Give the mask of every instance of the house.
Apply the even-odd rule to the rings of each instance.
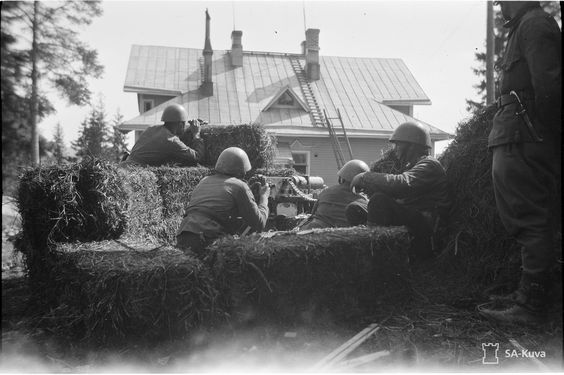
[[[132,45],[124,87],[125,92],[137,93],[140,115],[121,124],[121,131],[136,131],[136,137],[149,126],[159,124],[163,109],[170,103],[179,103],[186,108],[191,118],[202,118],[214,126],[258,122],[278,138],[277,163],[291,165],[299,172],[323,177],[328,185],[336,183],[338,166],[325,115],[330,118],[345,160],[350,160],[349,148],[343,133],[346,133],[353,157],[370,162],[379,158],[382,151],[390,147],[388,140],[394,129],[405,121],[417,121],[413,117],[413,105],[430,105],[431,102],[402,60],[398,58],[371,58],[320,56],[319,29],[307,29],[300,53],[280,53],[243,50],[242,31],[236,30],[231,33],[232,45],[230,50],[213,51],[209,36],[210,18],[206,11],[206,35],[204,49]],[[451,138],[449,134],[431,125],[418,121],[429,127],[433,142]]]

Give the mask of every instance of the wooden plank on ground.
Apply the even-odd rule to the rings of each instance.
[[[336,349],[328,355],[319,361],[312,369],[312,371],[317,371],[329,368],[333,365],[338,362],[359,346],[368,338],[373,334],[381,328],[376,323],[372,323],[352,338]]]
[[[390,352],[386,350],[383,351],[375,352],[352,359],[338,363],[335,367],[340,371],[345,370],[351,369],[374,361],[378,359],[386,356],[390,354]]]

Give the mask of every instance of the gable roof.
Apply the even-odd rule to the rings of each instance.
[[[276,104],[278,100],[283,94],[287,92],[297,103],[305,112],[309,112],[309,109],[306,104],[300,98],[292,89],[288,84],[281,89],[279,91],[271,100],[271,101],[261,110],[266,111],[271,107]]]
[[[262,124],[276,134],[326,136],[326,128],[314,126],[309,113],[297,108],[279,108],[263,111],[285,87],[289,88],[303,104],[307,102],[290,60],[298,59],[304,68],[304,55],[293,54],[244,51],[243,67],[232,67],[229,51],[214,51],[212,63],[213,96],[205,96],[199,89],[202,81],[203,61],[201,49],[133,45],[131,52],[124,87],[124,91],[162,95],[164,91],[177,97],[123,123],[120,127],[125,130],[142,129],[151,125],[159,124],[163,109],[173,101],[185,106],[190,116],[208,120],[210,124],[225,125],[254,122]],[[401,122],[419,120],[388,107],[385,103],[402,104],[430,104],[431,102],[401,59],[334,57],[320,56],[321,79],[309,83],[321,110],[326,109],[329,117],[334,117],[338,108],[349,136],[388,136]],[[449,134],[427,123],[434,139],[449,139]]]

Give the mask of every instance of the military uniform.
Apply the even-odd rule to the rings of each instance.
[[[510,29],[506,49],[502,60],[499,85],[501,95],[498,101],[498,109],[493,120],[493,126],[488,139],[488,146],[493,152],[492,176],[497,208],[503,225],[522,247],[522,268],[528,278],[541,279],[546,276],[546,271],[554,263],[553,246],[553,228],[551,208],[554,204],[555,185],[559,167],[561,143],[561,33],[555,20],[540,8],[538,1],[526,5],[504,26]],[[527,112],[528,119],[518,114],[521,108],[513,92],[519,96]]]
[[[163,125],[155,125],[146,129],[135,144],[129,156],[121,165],[126,165],[130,164],[148,166],[158,166],[168,164],[178,164],[184,166],[192,166],[197,164],[203,156],[205,151],[203,139],[199,138],[192,139],[191,148],[185,144],[175,135]]]
[[[300,229],[304,230],[316,228],[339,227],[345,227],[349,226],[345,214],[345,210],[347,205],[353,202],[366,203],[367,201],[365,197],[351,192],[350,187],[348,183],[331,186],[325,189],[319,194],[318,200],[314,206],[312,212],[312,219],[303,225]]]
[[[177,233],[177,247],[184,249],[190,248],[198,254],[208,244],[218,237],[228,234],[233,234],[240,225],[239,217],[254,230],[260,232],[265,228],[269,213],[267,197],[266,196],[257,204],[250,189],[246,183],[237,178],[222,174],[216,174],[205,178],[197,185],[192,194],[191,199]]]
[[[448,210],[450,204],[445,171],[440,162],[431,156],[423,155],[414,162],[407,165],[404,172],[400,174],[389,174],[373,172],[364,173],[359,185],[364,190],[372,191],[368,204],[355,202],[350,204],[346,210],[347,218],[352,225],[366,223],[370,225],[405,225],[414,237],[413,250],[412,256],[417,256],[416,252],[420,250],[426,252],[430,251],[430,244],[434,222],[437,216],[445,214]],[[425,256],[430,254],[420,254]]]

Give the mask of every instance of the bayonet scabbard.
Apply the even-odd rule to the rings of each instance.
[[[516,99],[519,107],[519,109],[516,113],[517,116],[521,117],[527,127],[530,134],[534,140],[538,142],[542,142],[543,138],[539,136],[534,127],[529,117],[526,109],[520,99],[518,95],[515,91],[510,91],[510,95],[514,95]]]

